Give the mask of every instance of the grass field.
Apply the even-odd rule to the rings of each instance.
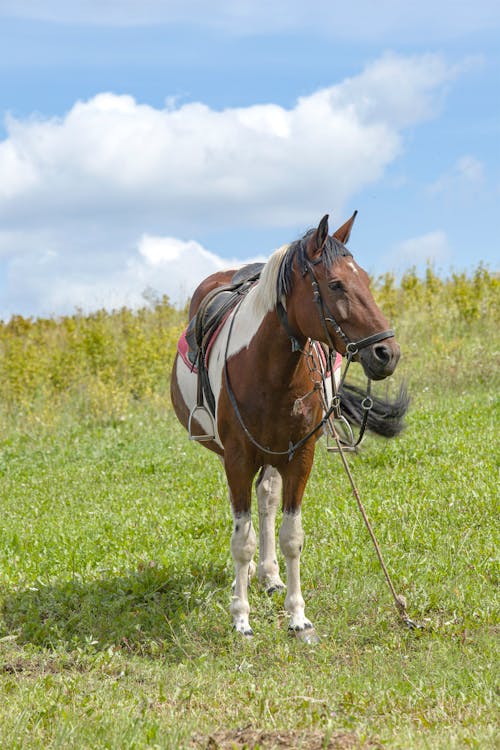
[[[400,288],[388,277],[379,281],[378,294],[395,322],[404,353],[397,379],[408,378],[412,401],[406,433],[395,441],[367,440],[360,455],[349,460],[399,592],[407,597],[410,616],[426,625],[426,631],[409,632],[400,624],[338,458],[329,456],[321,443],[304,502],[303,588],[308,613],[322,638],[318,647],[306,647],[288,636],[282,596],[271,599],[253,584],[250,597],[255,638],[244,642],[230,630],[229,599],[232,566],[229,549],[231,517],[220,463],[201,447],[190,443],[168,407],[166,370],[180,321],[165,301],[137,317],[128,312],[55,321],[15,321],[0,327],[1,436],[0,441],[0,747],[5,748],[372,748],[498,748],[498,352],[499,348],[498,279],[479,268],[475,275],[441,282],[430,273],[423,281],[408,273]]]

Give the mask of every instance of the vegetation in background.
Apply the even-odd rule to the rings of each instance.
[[[125,308],[112,312],[100,311],[87,315],[80,313],[61,318],[35,319],[14,316],[7,322],[0,322],[0,419],[36,417],[49,424],[67,412],[87,421],[120,420],[139,402],[153,402],[167,398],[170,372],[177,340],[186,319],[186,312],[175,310],[165,297],[135,312]],[[499,320],[499,278],[480,265],[472,275],[454,274],[444,281],[429,267],[421,280],[414,269],[406,273],[398,285],[393,274],[386,274],[374,281],[376,299],[397,331],[406,358],[408,375],[413,379],[425,372],[426,380],[433,375],[441,382],[444,370],[454,382],[464,384],[470,381],[470,370],[463,367],[464,360],[479,362],[474,376],[486,384],[495,373],[488,368],[493,364],[487,350],[492,346],[487,331],[496,334]],[[430,357],[439,363],[439,369],[426,360]]]
[[[184,317],[164,299],[138,311],[124,310],[41,320],[14,318],[0,327],[0,747],[13,748],[209,749],[331,748],[496,749],[498,736],[498,530],[499,278],[480,266],[473,274],[440,279],[429,268],[423,280],[410,270],[398,284],[390,274],[373,281],[376,297],[396,331],[404,353],[394,381],[407,378],[412,399],[406,432],[397,440],[368,439],[359,455],[348,458],[398,590],[408,599],[410,616],[426,625],[426,631],[407,632],[400,624],[338,459],[320,447],[304,501],[303,587],[308,612],[323,640],[316,648],[305,647],[287,635],[283,595],[271,599],[253,584],[250,593],[254,639],[244,642],[230,630],[229,602],[232,566],[229,548],[231,518],[224,475],[217,458],[188,440],[169,407],[169,372]]]
[[[87,315],[80,313],[56,319],[31,319],[15,316],[5,323],[0,323],[0,414],[5,418],[19,417],[27,419],[33,417],[52,423],[67,412],[86,421],[121,420],[132,403],[154,400],[158,396],[164,397],[168,390],[169,378],[177,341],[185,320],[185,311],[178,311],[169,304],[168,298],[164,298],[135,312],[125,308],[110,313],[103,310]]]

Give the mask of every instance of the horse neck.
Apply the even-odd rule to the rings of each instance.
[[[267,313],[255,336],[255,350],[261,354],[259,361],[263,372],[268,381],[274,381],[284,384],[303,372],[304,360],[301,351],[293,351],[291,341],[288,334],[281,324],[276,309]]]
[[[242,377],[251,379],[262,378],[262,382],[273,383],[279,386],[291,382],[295,375],[299,375],[305,366],[300,352],[293,351],[289,336],[280,321],[275,307],[270,309],[262,306],[257,296],[257,289],[255,286],[243,300],[240,306],[235,312],[234,328],[229,324],[228,333],[230,340],[226,350],[226,356],[238,355],[243,364]]]

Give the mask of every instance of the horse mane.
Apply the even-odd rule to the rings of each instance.
[[[253,297],[253,303],[257,312],[264,314],[274,309],[280,300],[285,304],[286,296],[292,291],[293,283],[293,267],[295,259],[302,274],[306,273],[306,251],[308,242],[316,230],[311,229],[306,232],[302,238],[281,247],[272,254],[263,269]],[[329,236],[326,241],[322,256],[323,265],[329,269],[338,258],[352,255],[348,249],[338,240],[333,236]]]
[[[281,296],[278,293],[278,279],[280,274],[280,270],[288,253],[289,253],[291,245],[283,245],[272,254],[263,268],[259,281],[255,288],[255,293],[253,298],[253,302],[255,309],[258,314],[263,315],[275,308]]]

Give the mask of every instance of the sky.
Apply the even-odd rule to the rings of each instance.
[[[357,262],[375,277],[389,271],[398,275],[414,266],[422,273],[430,263],[436,272],[473,271],[480,263],[497,272],[500,255],[500,8],[499,0],[411,0],[289,1],[104,0],[0,0],[0,316],[46,316],[141,305],[166,293],[174,304],[183,305],[201,279],[217,270],[267,258],[278,247],[296,239],[328,213],[332,232],[357,208],[358,215],[349,246]]]

